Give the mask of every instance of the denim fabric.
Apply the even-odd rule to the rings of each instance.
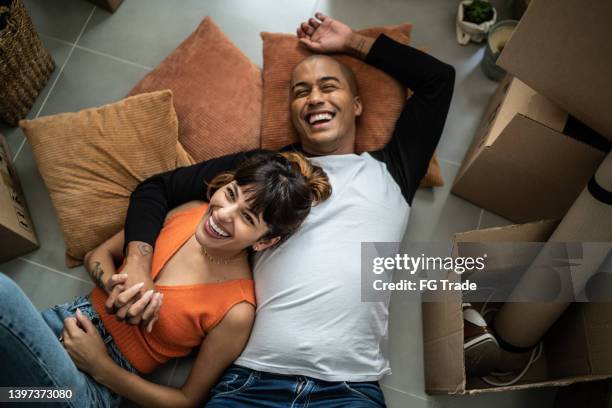
[[[385,407],[384,397],[378,382],[328,382],[304,376],[293,376],[279,375],[257,371],[235,365],[231,365],[225,372],[218,383],[211,391],[207,408],[254,408],[258,407],[275,408],[328,408],[332,407],[373,408]]]
[[[132,373],[136,371],[123,356],[104,327],[99,317],[90,302],[88,296],[77,297],[73,302],[55,306],[39,313],[22,290],[7,276],[0,272],[0,359],[2,366],[0,373],[0,386],[17,386],[71,388],[73,392],[73,399],[65,404],[56,404],[75,408],[92,407],[118,407],[121,401],[120,397],[78,369],[58,339],[63,329],[63,319],[75,315],[77,307],[88,316],[97,328],[106,344],[108,353],[115,362]]]

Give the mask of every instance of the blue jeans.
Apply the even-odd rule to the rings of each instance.
[[[73,400],[59,405],[77,408],[88,407],[118,407],[121,401],[120,397],[77,368],[58,339],[63,329],[63,319],[75,315],[77,306],[94,323],[107,346],[107,351],[116,363],[132,372],[136,371],[123,356],[106,330],[87,296],[78,297],[73,302],[55,306],[41,312],[37,310],[18,285],[4,274],[0,273],[0,360],[2,367],[0,371],[0,386],[72,388]]]
[[[207,408],[282,408],[335,408],[339,407],[362,408],[376,408],[385,407],[384,396],[377,382],[328,382],[304,376],[294,376],[280,375],[257,371],[238,366],[232,365],[225,372],[217,384],[211,391]]]

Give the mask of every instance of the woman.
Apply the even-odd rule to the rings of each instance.
[[[137,301],[147,305],[143,315],[155,313],[163,297],[163,306],[146,327],[120,322],[105,310],[105,303],[110,292],[125,280],[125,276],[116,273],[114,266],[122,261],[123,233],[118,233],[86,256],[86,267],[96,278],[98,285],[89,296],[77,298],[73,303],[56,306],[39,314],[20,289],[7,277],[0,274],[0,360],[4,362],[0,377],[0,386],[41,386],[73,389],[70,406],[118,406],[122,395],[143,406],[195,406],[201,403],[224,369],[240,354],[248,339],[254,318],[255,306],[254,288],[247,256],[249,251],[259,251],[275,245],[295,231],[308,214],[311,206],[328,198],[332,191],[324,172],[297,153],[275,153],[262,151],[241,163],[234,173],[218,175],[209,185],[209,202],[191,202],[175,209],[168,214],[153,255],[152,275],[157,293],[148,291]],[[191,374],[180,390],[151,383],[137,375],[148,372],[171,358],[188,355],[195,346],[200,346]],[[137,292],[141,287],[136,286],[125,291]]]

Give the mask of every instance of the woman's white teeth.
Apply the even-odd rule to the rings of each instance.
[[[224,231],[217,225],[215,223],[212,217],[210,217],[209,220],[210,221],[209,223],[214,232],[224,237],[229,237],[229,234]]]
[[[312,124],[315,122],[323,120],[331,120],[333,117],[331,113],[316,113],[318,114],[314,114],[310,115],[309,119],[309,123]]]

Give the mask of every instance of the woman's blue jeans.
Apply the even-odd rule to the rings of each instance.
[[[18,285],[4,274],[0,273],[0,365],[0,387],[30,387],[71,388],[73,395],[72,400],[59,405],[78,408],[87,407],[118,407],[121,401],[120,397],[77,368],[59,340],[64,324],[64,319],[75,315],[77,307],[94,323],[107,346],[107,351],[114,361],[127,370],[136,372],[121,353],[106,330],[87,296],[78,297],[73,302],[55,306],[39,313]]]

